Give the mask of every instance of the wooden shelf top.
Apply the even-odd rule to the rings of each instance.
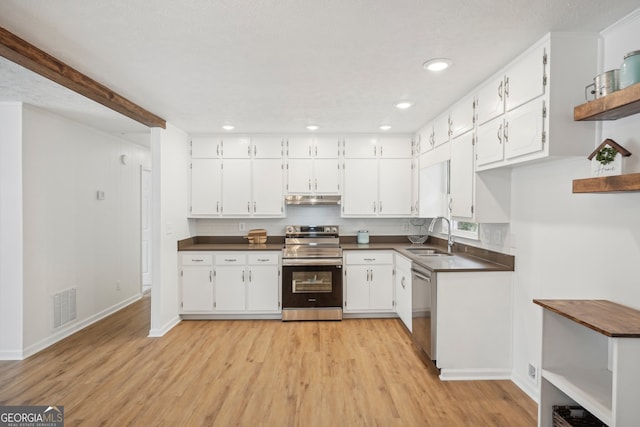
[[[589,102],[579,105],[574,108],[574,121],[614,120],[632,115],[640,112],[640,82],[633,85]]]
[[[606,336],[610,337],[633,338],[640,338],[640,311],[631,308],[620,304],[605,300],[549,300],[533,299],[534,303]]]
[[[610,192],[619,192],[640,191],[640,173],[601,177],[580,179],[573,180],[573,193],[587,193]]]

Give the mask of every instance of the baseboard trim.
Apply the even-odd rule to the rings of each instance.
[[[537,384],[533,384],[528,378],[519,377],[514,375],[511,377],[511,381],[516,385],[524,392],[533,400],[539,405],[539,391],[537,388]]]
[[[282,313],[274,313],[270,314],[181,314],[180,316],[182,320],[282,320]]]
[[[152,328],[149,332],[148,337],[153,338],[158,338],[163,336],[178,324],[181,322],[180,316],[176,316],[170,320],[166,323],[160,328]]]
[[[478,380],[511,380],[511,369],[449,369],[441,368],[439,378],[443,381],[455,381]]]
[[[0,351],[0,361],[22,360],[24,359],[24,354],[22,351],[16,350],[14,351]]]
[[[95,314],[81,321],[72,324],[58,331],[46,338],[32,345],[25,348],[20,359],[12,359],[15,360],[23,360],[33,355],[79,331],[105,318],[114,313],[139,300],[142,298],[142,294],[137,294]]]

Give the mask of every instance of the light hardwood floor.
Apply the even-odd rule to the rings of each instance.
[[[435,371],[422,363],[400,321],[396,319],[350,319],[339,322],[222,321],[184,321],[162,338],[148,338],[150,299],[146,297],[139,302],[23,361],[0,362],[0,405],[64,405],[66,426],[313,426],[536,426],[536,404],[510,381],[440,382]]]

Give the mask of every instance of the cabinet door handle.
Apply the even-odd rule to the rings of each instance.
[[[403,276],[401,280],[401,285],[403,289],[406,289],[405,284],[405,277]]]
[[[497,138],[498,138],[500,145],[502,142],[502,134],[503,126],[504,125],[500,124],[497,134]]]
[[[376,203],[374,200],[373,205],[373,212],[376,213]]]
[[[498,91],[499,99],[502,100],[503,100],[503,82],[501,81],[498,87]]]
[[[382,201],[380,201],[379,204],[379,213],[382,213],[383,211]]]
[[[314,190],[317,191],[318,187],[317,178],[315,178],[314,183]]]
[[[313,156],[312,155],[311,147],[309,144],[308,151],[309,157]]]
[[[373,281],[373,270],[369,270],[371,271],[371,277],[370,275],[371,279],[369,280]]]
[[[236,259],[226,259],[225,257],[224,261],[227,262],[235,262],[238,260]]]
[[[315,157],[319,156],[318,155],[318,148],[316,144],[315,149]]]
[[[509,123],[507,122],[505,122],[504,127],[504,133],[503,131],[504,138],[504,142],[505,144],[508,143],[508,129]]]
[[[256,210],[256,202],[254,202],[253,211],[255,214]]]
[[[213,273],[210,269],[209,274],[210,283],[211,282],[213,282]]]
[[[309,179],[308,182],[308,188],[310,191],[312,187],[311,186],[311,179]]]
[[[192,262],[202,262],[205,260],[203,259],[192,259]]]
[[[508,75],[505,79],[504,92],[505,98],[509,97],[509,79]]]
[[[220,203],[218,200],[216,203],[216,212],[219,213],[220,211]]]
[[[258,156],[257,155],[257,146],[254,145],[254,157]]]
[[[253,281],[252,280],[252,273],[250,269],[249,271],[249,282]]]
[[[245,282],[245,272],[243,269],[242,274],[242,281]]]
[[[367,279],[366,279],[368,283],[370,280],[370,271],[371,270],[367,269]]]

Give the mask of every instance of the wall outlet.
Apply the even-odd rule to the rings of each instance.
[[[241,231],[245,231],[246,225],[244,222],[239,222],[238,225],[238,230]]]
[[[535,380],[536,378],[536,368],[533,364],[529,363],[528,368],[528,373],[529,377]]]

